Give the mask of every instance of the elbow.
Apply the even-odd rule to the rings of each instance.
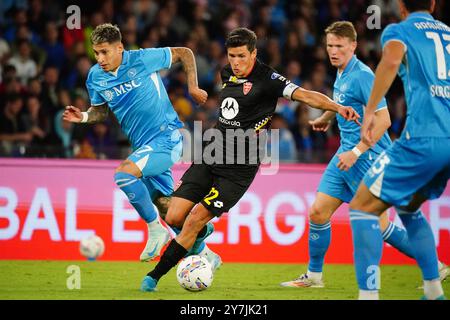
[[[382,62],[383,62],[384,67],[389,70],[397,72],[401,64],[402,60],[400,59],[395,58],[391,57],[385,57]]]
[[[384,129],[386,130],[390,128],[392,124],[390,119],[388,119],[384,121]]]

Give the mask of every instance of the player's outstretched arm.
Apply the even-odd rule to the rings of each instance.
[[[92,123],[101,122],[107,119],[108,115],[108,108],[107,103],[99,106],[91,106],[87,112],[81,112],[81,110],[73,106],[66,106],[65,110],[63,114],[63,120],[75,123]]]
[[[364,142],[369,145],[373,145],[376,143],[374,130],[376,121],[375,112],[377,106],[383,98],[392,84],[400,67],[405,52],[405,48],[404,44],[398,41],[390,41],[384,46],[382,58],[376,70],[374,84],[365,111],[363,124],[361,130],[361,137]]]
[[[184,70],[187,74],[188,88],[190,94],[197,103],[202,104],[206,102],[208,95],[206,92],[198,87],[197,71],[196,66],[195,58],[193,53],[191,49],[184,47],[174,47],[170,48],[172,55],[172,63],[181,62]]]
[[[319,92],[307,90],[299,87],[294,92],[292,96],[292,100],[300,101],[305,103],[312,107],[320,109],[332,111],[338,113],[342,116],[348,121],[354,121],[359,124],[359,120],[360,116],[353,108],[349,107],[345,107],[335,102],[325,95]]]

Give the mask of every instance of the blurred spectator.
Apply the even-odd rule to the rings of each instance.
[[[109,130],[109,125],[106,123],[95,123],[90,129],[87,135],[87,139],[92,147],[96,155],[97,159],[106,159],[117,158],[116,145],[113,139],[111,138]]]
[[[91,31],[99,24],[110,22],[121,27],[125,49],[185,46],[190,47],[196,55],[199,85],[208,91],[209,97],[204,106],[196,106],[187,92],[186,76],[176,66],[160,74],[175,107],[187,129],[192,130],[194,121],[201,121],[203,129],[211,128],[217,120],[219,92],[222,85],[219,70],[228,63],[224,47],[225,36],[231,29],[241,26],[252,28],[258,36],[257,46],[259,59],[306,89],[319,91],[331,97],[336,70],[330,67],[327,57],[323,31],[332,22],[342,19],[353,21],[358,33],[358,57],[374,70],[380,58],[381,49],[379,39],[382,29],[367,29],[367,7],[373,3],[382,9],[382,27],[399,20],[399,11],[395,1],[379,0],[318,0],[257,0],[166,0],[87,1],[81,3],[81,28],[69,30],[66,25],[66,7],[71,2],[51,0],[0,0],[0,111],[2,124],[1,131],[11,131],[17,142],[5,144],[13,145],[10,155],[27,156],[27,145],[45,150],[40,156],[82,157],[93,158],[115,157],[122,158],[129,152],[129,143],[112,115],[105,124],[94,126],[85,125],[73,128],[58,117],[66,105],[74,104],[85,110],[90,106],[84,82],[95,59],[90,40]],[[284,138],[290,131],[296,147],[297,161],[328,161],[328,154],[333,154],[340,139],[336,124],[326,133],[312,131],[307,121],[318,117],[322,111],[280,98],[276,111],[275,126],[281,126]],[[391,138],[397,138],[404,126],[405,102],[402,97],[403,87],[397,80],[387,96],[392,119]],[[448,24],[450,1],[437,0],[435,16]],[[45,143],[39,139],[39,130],[29,133],[35,122],[40,129],[44,123],[46,134]],[[27,108],[23,108],[22,102],[11,103],[11,97],[19,95],[25,100]],[[42,143],[51,145],[54,151],[47,151]],[[106,145],[111,145],[115,152],[107,152]],[[3,135],[2,144],[12,137]],[[284,158],[293,156],[290,150]]]
[[[62,44],[59,39],[59,30],[54,22],[47,22],[45,30],[45,39],[41,45],[44,50],[46,54],[46,58],[45,65],[52,65],[58,68],[58,69],[62,69],[65,65],[66,59],[66,53]]]
[[[47,66],[44,71],[44,80],[42,86],[42,101],[44,108],[49,114],[52,118],[58,110],[58,92],[60,88],[59,85],[59,70],[54,66]]]
[[[27,127],[33,135],[33,138],[27,151],[26,156],[36,157],[40,157],[45,156],[49,153],[49,148],[51,148],[49,141],[50,126],[49,119],[42,110],[40,101],[37,96],[29,96],[26,101],[26,108],[27,112],[24,116],[24,121]]]
[[[268,150],[270,150],[270,155],[274,155],[272,150],[275,148],[279,150],[279,160],[282,162],[294,162],[297,158],[297,152],[294,139],[292,133],[288,129],[288,125],[286,121],[282,116],[278,114],[274,114],[272,118],[271,130],[278,130],[279,135],[277,140],[271,140],[272,136],[273,135],[269,134],[268,146]]]
[[[9,59],[8,63],[14,66],[17,71],[17,75],[20,79],[22,85],[27,85],[29,79],[37,75],[37,66],[35,61],[31,57],[31,48],[30,43],[26,40],[21,40],[18,45],[19,52]]]
[[[61,110],[55,115],[54,120],[55,136],[59,143],[59,148],[55,149],[55,154],[61,157],[66,158],[70,158],[74,156],[73,151],[72,139],[73,123],[63,120],[62,115],[65,110]]]
[[[33,138],[33,134],[24,119],[21,113],[23,106],[23,99],[18,95],[10,95],[8,97],[3,111],[0,115],[0,155],[19,156],[25,154],[25,146],[29,144]]]
[[[93,147],[90,143],[87,138],[85,139],[84,139],[78,147],[76,152],[75,153],[75,158],[78,159],[95,159],[98,157],[97,156],[94,151]]]

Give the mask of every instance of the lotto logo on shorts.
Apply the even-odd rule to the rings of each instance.
[[[221,201],[215,201],[214,203],[214,207],[218,208],[222,208],[223,206],[223,202]]]

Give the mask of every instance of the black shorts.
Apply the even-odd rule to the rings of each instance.
[[[182,198],[197,203],[201,202],[213,215],[219,216],[228,211],[236,204],[248,189],[257,173],[259,166],[252,166],[238,165],[230,166],[222,165],[192,164],[182,177],[179,184],[178,188],[174,191],[173,196]]]

